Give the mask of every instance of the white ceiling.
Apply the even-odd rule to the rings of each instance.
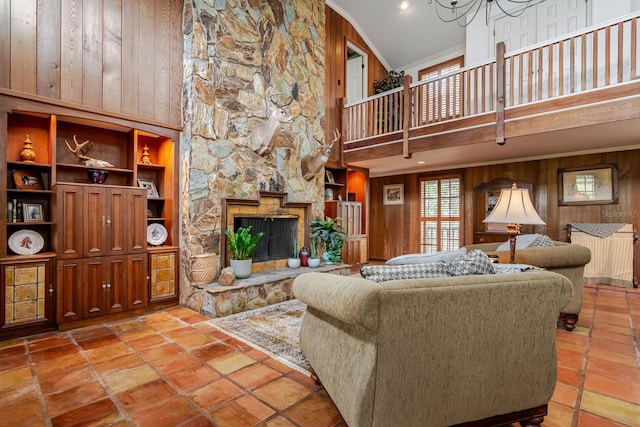
[[[621,122],[548,133],[508,140],[504,146],[499,146],[494,143],[482,143],[429,151],[414,154],[412,159],[405,159],[400,156],[360,162],[351,165],[368,169],[371,177],[468,167],[487,164],[495,164],[598,152],[640,148],[639,130],[640,120]],[[326,0],[326,4],[339,13],[351,23],[382,62],[390,69],[401,70],[424,63],[429,57],[436,57],[444,51],[463,49],[465,41],[465,29],[458,26],[455,22],[444,23],[437,17],[433,4],[428,4],[428,0],[409,0],[410,6],[404,11],[399,8],[400,0]],[[483,9],[475,19],[483,19]]]
[[[446,23],[439,20],[435,12],[434,6],[427,4],[427,0],[409,0],[409,8],[405,10],[400,10],[400,0],[326,0],[326,4],[351,22],[385,66],[390,69],[401,70],[428,57],[434,56],[444,51],[464,45],[465,41],[465,31],[455,23]]]

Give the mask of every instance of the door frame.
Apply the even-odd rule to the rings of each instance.
[[[343,82],[345,82],[344,97],[347,98],[348,92],[348,68],[347,64],[348,60],[348,51],[353,50],[363,58],[362,81],[362,98],[365,98],[369,96],[368,91],[368,54],[361,48],[354,43],[347,40],[345,49],[344,76]],[[349,100],[347,101],[351,102],[354,100]]]

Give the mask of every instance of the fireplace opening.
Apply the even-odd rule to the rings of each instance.
[[[263,231],[265,234],[256,247],[252,254],[253,262],[261,262],[285,259],[291,257],[294,251],[295,241],[298,234],[298,217],[261,217],[235,216],[233,220],[234,230],[243,227],[252,226],[251,233],[253,235]]]

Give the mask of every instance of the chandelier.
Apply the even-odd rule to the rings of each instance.
[[[481,8],[483,3],[485,4],[485,15],[486,23],[488,26],[491,13],[491,8],[493,4],[497,5],[501,12],[510,17],[516,17],[522,15],[527,8],[545,0],[445,0],[428,0],[428,4],[435,4],[435,9],[438,16],[443,22],[451,22],[456,21],[460,27],[465,27],[473,21]]]

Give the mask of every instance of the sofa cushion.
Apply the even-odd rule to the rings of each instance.
[[[432,254],[408,254],[395,257],[386,261],[385,265],[423,264],[440,262],[442,261],[447,262],[457,258],[467,253],[466,247],[461,249],[450,251],[437,252]]]
[[[524,264],[494,264],[493,266],[496,274],[505,274],[518,273],[529,270],[539,270],[541,271],[546,269],[538,267],[532,265]]]
[[[516,241],[516,249],[536,248],[549,247],[554,247],[555,245],[551,238],[545,235],[539,234],[534,234],[518,235]],[[506,251],[510,250],[510,243],[511,242],[507,241],[496,248],[496,251]]]
[[[493,265],[487,254],[480,250],[474,250],[464,255],[463,255],[456,259],[449,262],[448,267],[449,274],[452,276],[477,275],[482,274],[493,274],[495,273]]]
[[[425,278],[444,277],[450,276],[447,263],[442,262],[435,263],[414,264],[396,265],[363,265],[360,270],[361,275],[365,278],[376,282],[380,282],[392,280]]]

